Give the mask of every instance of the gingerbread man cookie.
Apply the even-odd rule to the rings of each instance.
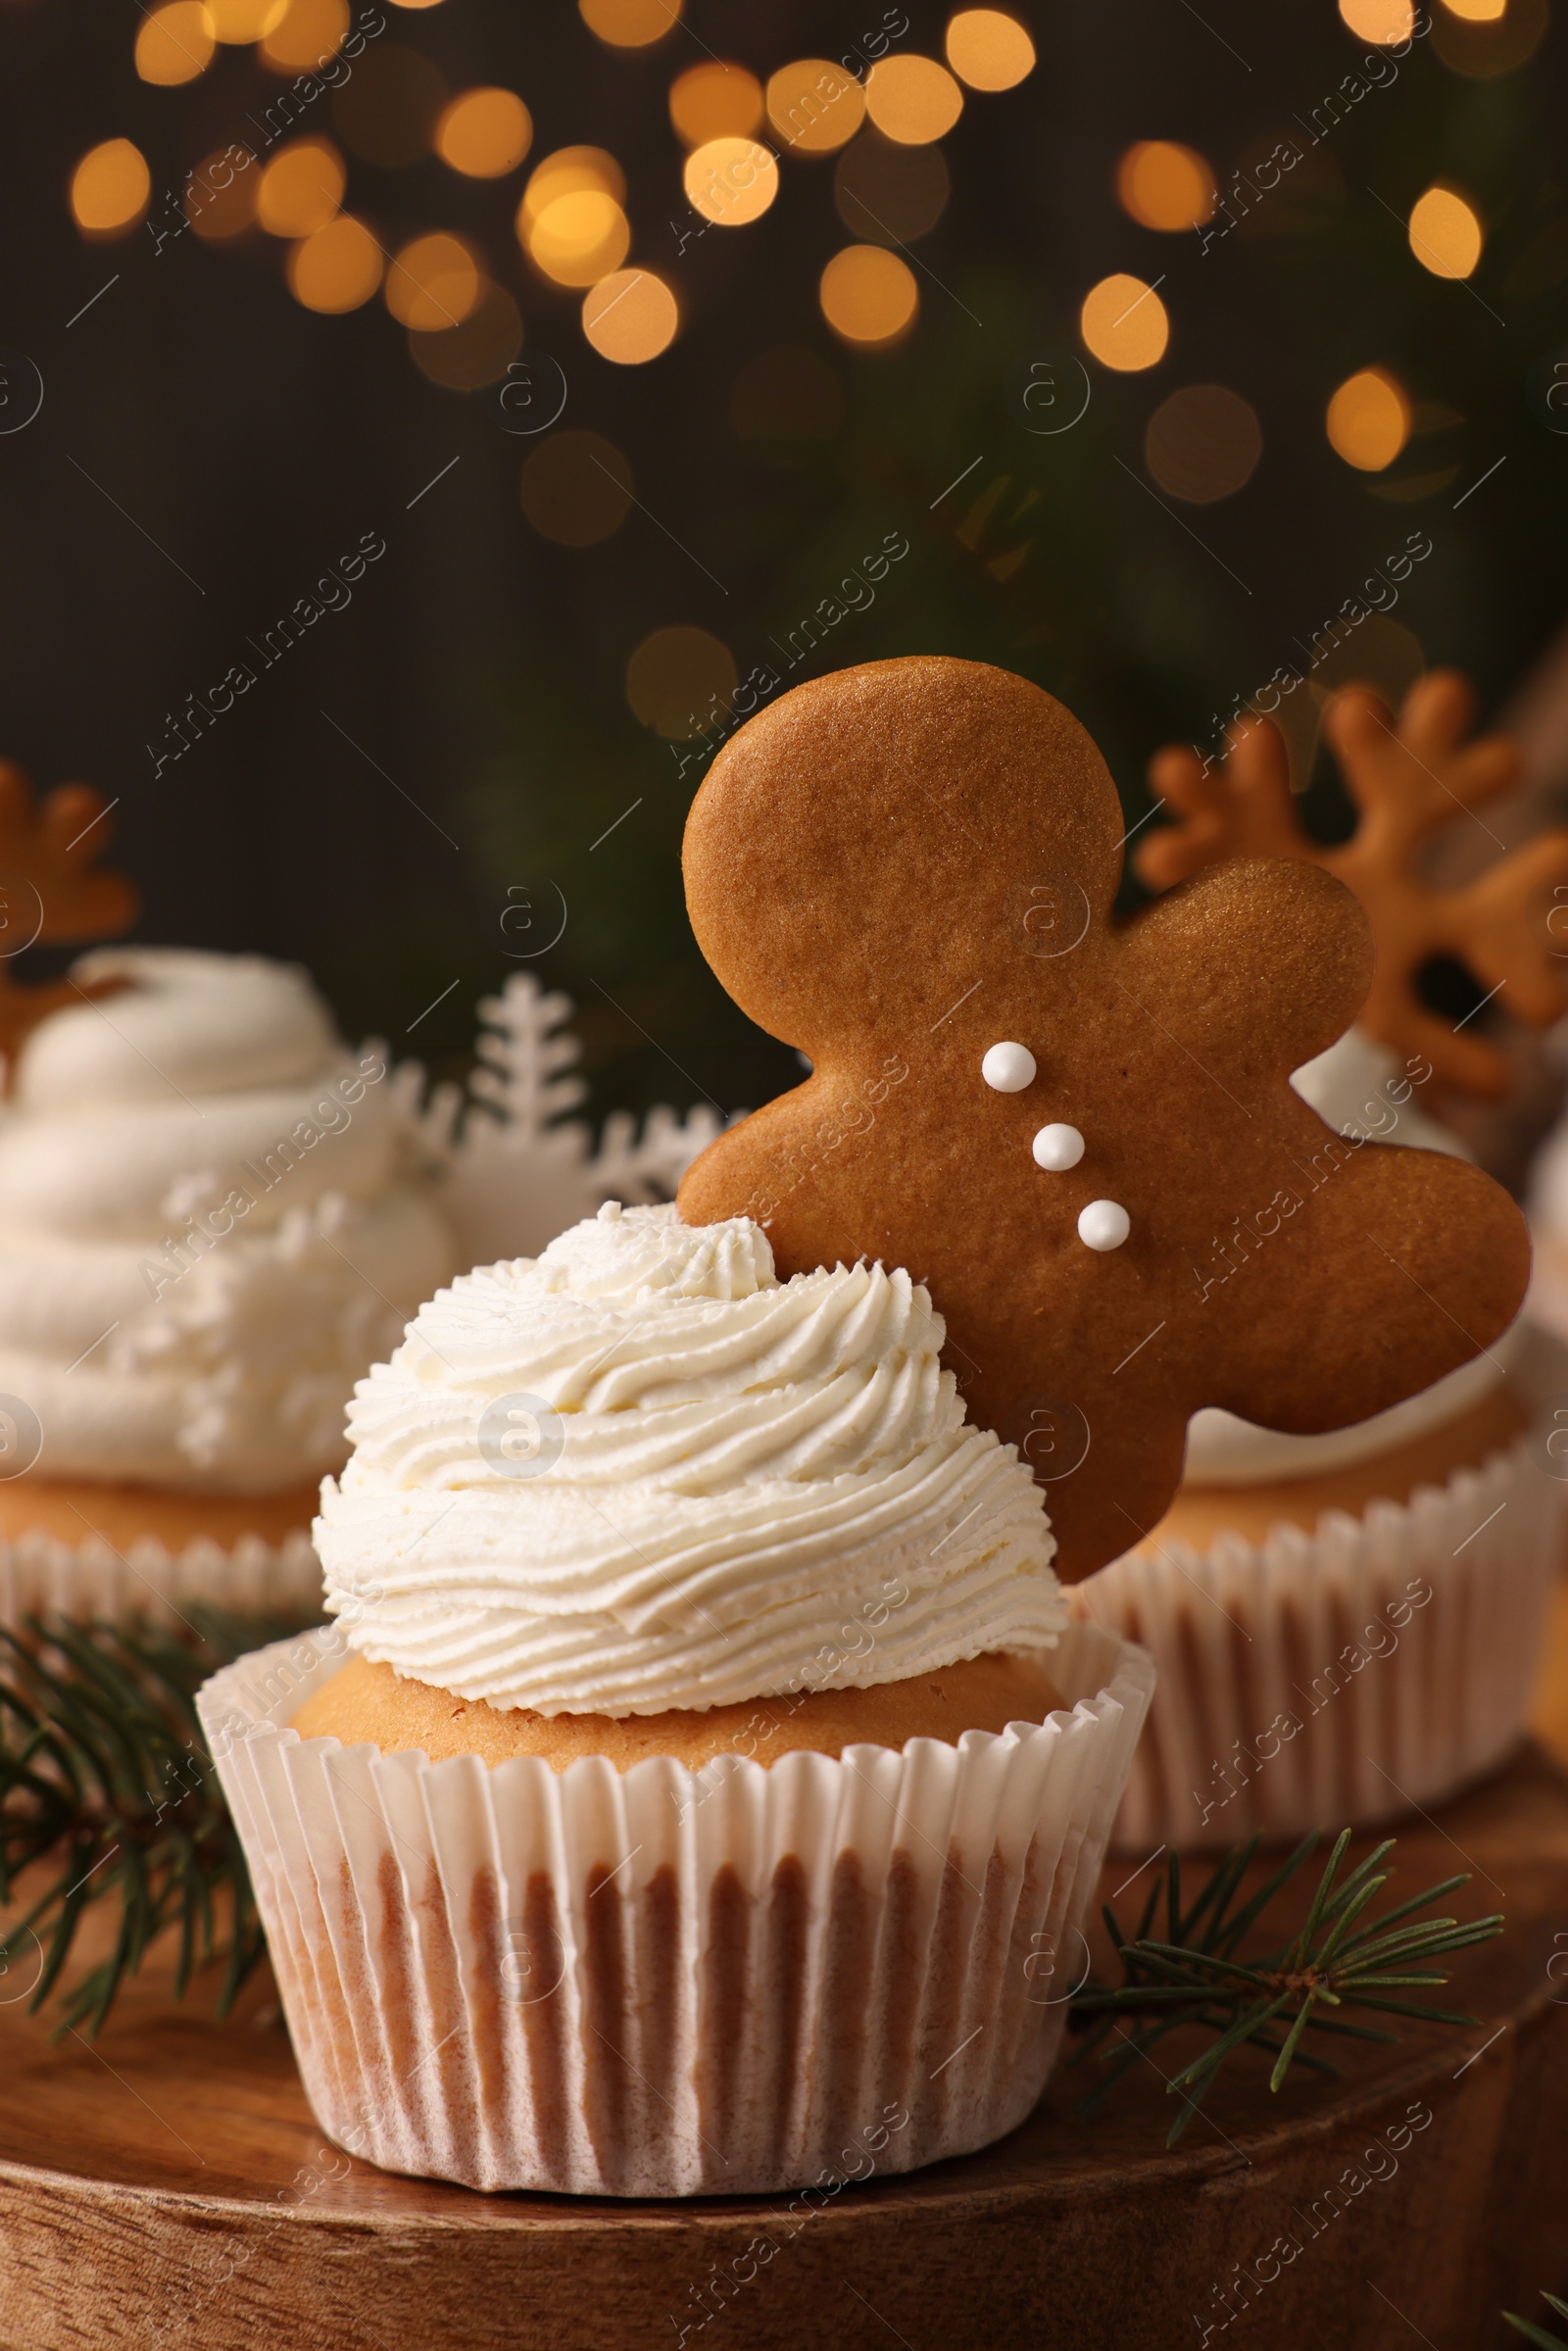
[[[1421,1002],[1417,978],[1430,958],[1448,955],[1466,965],[1492,999],[1530,1026],[1547,1028],[1568,1008],[1568,967],[1560,937],[1568,895],[1568,829],[1549,830],[1497,858],[1475,879],[1455,889],[1434,886],[1421,868],[1430,837],[1469,817],[1517,780],[1519,754],[1508,738],[1469,739],[1476,704],[1468,681],[1456,671],[1430,671],[1412,686],[1396,718],[1371,689],[1346,688],[1325,709],[1322,727],[1359,813],[1355,832],[1337,848],[1317,843],[1300,824],[1283,737],[1269,718],[1247,718],[1231,730],[1223,761],[1207,767],[1185,746],[1166,747],[1151,762],[1151,783],[1177,821],[1148,837],[1134,857],[1138,873],[1152,889],[1166,887],[1226,857],[1257,855],[1309,858],[1353,889],[1372,923],[1378,964],[1360,1025],[1401,1054],[1425,1055],[1440,1085],[1493,1099],[1506,1091],[1510,1074],[1506,1056],[1485,1038],[1450,1025]]]
[[[810,1057],[812,1076],[716,1140],[687,1172],[678,1206],[695,1223],[749,1212],[766,1227],[781,1275],[864,1255],[906,1266],[930,1287],[971,1417],[1018,1445],[1046,1488],[1063,1578],[1077,1580],[1127,1548],[1159,1518],[1180,1480],[1188,1416],[1214,1404],[1282,1431],[1316,1432],[1364,1418],[1424,1387],[1491,1344],[1517,1311],[1529,1270],[1524,1222],[1499,1187],[1459,1159],[1337,1138],[1288,1086],[1289,1073],[1337,1040],[1357,1012],[1373,974],[1368,924],[1348,890],[1310,862],[1244,859],[1200,875],[1123,925],[1111,921],[1125,832],[1116,792],[1095,745],[1065,708],[1021,678],[966,661],[922,657],[871,664],[804,684],[750,721],[718,757],[692,806],[683,850],[690,918],[714,972],[753,1019]]]

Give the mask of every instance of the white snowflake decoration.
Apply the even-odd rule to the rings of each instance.
[[[629,1112],[611,1113],[596,1152],[588,1125],[565,1115],[583,1101],[587,1086],[572,1070],[581,1048],[567,1026],[574,1006],[561,992],[546,993],[532,974],[514,973],[498,996],[480,1001],[479,1065],[470,1082],[471,1102],[457,1132],[447,1106],[418,1108],[423,1073],[407,1080],[409,1115],[441,1168],[437,1195],[452,1223],[465,1265],[539,1253],[555,1236],[612,1197],[629,1204],[672,1199],[683,1172],[725,1123],[712,1109],[701,1105],[680,1118],[666,1106],[651,1110],[641,1130]]]

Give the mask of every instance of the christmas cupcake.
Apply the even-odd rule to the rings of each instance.
[[[732,738],[695,798],[683,848],[688,906],[703,951],[737,1004],[810,1062],[807,1082],[715,1138],[683,1177],[676,1209],[603,1214],[543,1252],[454,1284],[357,1393],[354,1456],[317,1527],[336,1625],[216,1676],[201,1706],[250,1861],[303,2072],[324,2128],[376,2162],[479,2183],[635,2193],[773,2189],[921,2163],[987,2143],[1028,2113],[1057,2046],[1085,1909],[1149,1693],[1147,1656],[1099,1625],[1066,1623],[1056,1581],[1093,1575],[1168,1507],[1193,1412],[1217,1404],[1297,1436],[1371,1417],[1454,1371],[1502,1334],[1523,1297],[1527,1251],[1517,1211],[1479,1171],[1447,1155],[1342,1146],[1287,1081],[1345,1032],[1372,978],[1366,921],[1341,884],[1297,862],[1251,860],[1201,876],[1126,926],[1113,919],[1125,825],[1105,765],[1071,714],[1027,682],[969,662],[923,659],[877,663],[796,688]],[[1222,1307],[1191,1277],[1216,1227],[1324,1149],[1343,1154],[1331,1181],[1309,1187]]]
[[[1367,1825],[1442,1799],[1497,1765],[1522,1738],[1562,1543],[1564,1488],[1543,1474],[1525,1438],[1531,1407],[1515,1374],[1523,1334],[1517,1324],[1462,1366],[1393,1408],[1319,1437],[1272,1433],[1234,1413],[1204,1410],[1190,1422],[1183,1488],[1158,1525],[1073,1596],[1082,1616],[1147,1641],[1161,1666],[1160,1686],[1116,1829],[1122,1845],[1227,1844],[1255,1830],[1282,1839],[1328,1820]],[[1152,780],[1182,819],[1141,855],[1145,879],[1167,884],[1226,856],[1264,847],[1337,869],[1356,890],[1372,921],[1378,971],[1359,1024],[1292,1080],[1341,1141],[1303,1163],[1285,1211],[1374,1142],[1466,1156],[1457,1137],[1431,1112],[1466,1094],[1495,1094],[1506,1067],[1494,1045],[1447,1025],[1418,1000],[1415,976],[1430,954],[1463,954],[1479,977],[1538,1022],[1552,1017],[1556,982],[1532,939],[1529,916],[1565,863],[1562,837],[1534,842],[1460,891],[1433,891],[1420,877],[1416,853],[1426,833],[1510,781],[1513,754],[1502,742],[1466,743],[1471,704],[1462,680],[1437,673],[1415,687],[1397,721],[1367,693],[1347,693],[1328,708],[1324,725],[1363,816],[1357,835],[1338,852],[1311,844],[1294,817],[1282,741],[1266,723],[1238,730],[1223,767],[1205,774],[1186,753],[1161,754]],[[1216,1237],[1200,1275],[1221,1298],[1266,1242],[1255,1221]]]
[[[904,1273],[862,1264],[778,1280],[764,1234],[744,1217],[693,1231],[670,1209],[607,1206],[542,1253],[466,1275],[419,1313],[401,1347],[358,1389],[348,1469],[324,1485],[318,1533],[333,1628],[247,1658],[207,1686],[201,1708],[247,1853],[298,2057],[318,2121],[338,2143],[384,2166],[484,2186],[664,2195],[790,2188],[846,2166],[896,2172],[986,2143],[1019,2123],[1039,2094],[1063,2029],[1066,1977],[1151,1685],[1148,1663],[1122,1641],[1067,1622],[1042,1495],[1013,1450],[966,1422],[927,1295]]]
[[[378,1048],[349,1053],[303,972],[256,957],[116,947],[94,951],[75,963],[62,1003],[22,1034],[0,1129],[0,1425],[9,1461],[0,1488],[0,1609],[133,1606],[189,1596],[259,1607],[312,1606],[319,1590],[307,1533],[319,1474],[343,1460],[342,1412],[356,1378],[391,1346],[421,1297],[451,1270],[454,1250]]]

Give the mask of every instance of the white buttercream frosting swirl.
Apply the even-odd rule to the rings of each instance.
[[[1523,1335],[1518,1322],[1502,1339],[1427,1389],[1375,1416],[1339,1430],[1304,1436],[1272,1431],[1217,1407],[1200,1410],[1189,1422],[1185,1474],[1187,1483],[1213,1486],[1253,1486],[1315,1476],[1373,1458],[1444,1426],[1480,1402],[1500,1384]],[[1415,1090],[1431,1076],[1431,1066],[1418,1055],[1409,1063],[1354,1026],[1332,1047],[1294,1073],[1291,1085],[1336,1132],[1369,1141],[1420,1148],[1469,1158],[1464,1144],[1423,1109]]]
[[[255,956],[116,947],[84,956],[73,969],[84,1000],[49,1015],[25,1039],[0,1127],[0,1391],[28,1404],[42,1428],[41,1474],[236,1493],[265,1492],[318,1476],[344,1458],[343,1412],[356,1377],[395,1343],[416,1303],[452,1270],[452,1242],[413,1160],[409,1132],[380,1053],[350,1053],[303,971]]]
[[[945,1324],[908,1274],[862,1263],[777,1280],[766,1236],[747,1218],[688,1228],[673,1208],[610,1204],[530,1258],[474,1270],[422,1308],[395,1355],[361,1383],[349,1418],[354,1452],[340,1482],[326,1481],[316,1532],[330,1611],[343,1613],[354,1646],[405,1676],[500,1706],[623,1716],[710,1706],[804,1688],[862,1687],[894,1681],[989,1650],[1049,1648],[1066,1620],[1042,1495],[1012,1448],[968,1423],[952,1375],[938,1363]]]

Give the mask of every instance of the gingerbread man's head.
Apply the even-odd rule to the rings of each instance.
[[[905,1266],[929,1285],[970,1416],[1019,1445],[1046,1486],[1064,1578],[1079,1578],[1128,1547],[1158,1519],[1180,1480],[1187,1418],[1208,1404],[1289,1432],[1320,1431],[1365,1417],[1429,1384],[1493,1342],[1519,1307],[1529,1267],[1523,1221],[1500,1189],[1460,1160],[1335,1137],[1290,1088],[1289,1073],[1339,1038],[1366,996],[1373,964],[1367,925],[1350,892],[1313,864],[1250,858],[1203,873],[1123,925],[1110,919],[1125,837],[1117,794],[1092,740],[1062,707],[1027,681],[978,663],[921,657],[867,665],[803,685],[750,721],[718,758],[694,802],[684,842],[688,905],[702,950],[742,1009],[811,1060],[809,1079],[716,1140],[686,1174],[678,1205],[694,1223],[747,1212],[765,1226],[782,1275],[862,1255]]]

